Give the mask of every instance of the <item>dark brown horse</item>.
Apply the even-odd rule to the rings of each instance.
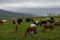
[[[37,34],[37,28],[35,27],[28,27],[25,34],[25,38],[27,35],[28,34],[33,34],[31,33]]]
[[[54,29],[54,24],[43,24],[43,32],[47,31],[46,30],[46,29],[50,29],[50,30]]]

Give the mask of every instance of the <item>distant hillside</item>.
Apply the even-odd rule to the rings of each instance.
[[[13,12],[2,10],[0,10],[0,17],[6,18],[15,17],[30,17],[34,15],[30,14],[28,14],[24,13],[26,14],[22,13],[19,13]]]
[[[39,8],[16,8],[16,10],[13,9],[12,11],[17,12],[28,13],[33,14],[39,16],[46,16],[51,13],[51,14],[56,15],[60,15],[60,7],[58,8],[59,7],[55,8],[51,7],[53,8],[41,8],[37,7]]]

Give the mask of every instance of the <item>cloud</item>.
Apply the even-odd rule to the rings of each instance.
[[[46,8],[49,7],[60,7],[60,0],[0,0],[0,9],[6,9],[10,10],[8,9],[20,8],[32,8],[43,7],[43,8],[46,7]]]

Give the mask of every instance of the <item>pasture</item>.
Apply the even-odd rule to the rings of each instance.
[[[12,20],[10,19],[6,19],[8,20],[6,24],[5,22],[2,26],[0,23],[0,40],[60,40],[60,26],[55,26],[54,30],[52,31],[51,32],[48,28],[45,33],[43,32],[42,31],[43,27],[41,26],[37,26],[37,32],[38,32],[36,36],[36,38],[34,34],[31,38],[29,35],[26,37],[24,37],[26,29],[32,22],[28,23],[27,21],[26,23],[24,18],[23,21],[19,26],[18,31],[18,33],[15,33],[15,28],[12,23]],[[44,17],[37,17],[33,18],[33,20],[40,20],[46,18]],[[60,20],[59,18],[60,18],[60,17],[55,17],[53,18],[56,20]]]

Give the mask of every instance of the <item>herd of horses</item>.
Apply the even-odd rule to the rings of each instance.
[[[47,29],[53,30],[55,26],[56,26],[60,25],[60,20],[57,20],[57,21],[52,17],[48,18],[44,19],[46,20],[41,20],[35,21],[31,18],[26,18],[25,22],[29,22],[27,23],[32,22],[33,25],[32,26],[28,26],[27,30],[26,28],[25,38],[29,32],[29,34],[35,33],[33,34],[37,34],[37,29],[36,25],[40,26],[44,26],[43,27],[42,31],[45,32],[46,32],[46,28]],[[15,31],[18,32],[18,25],[21,25],[19,24],[23,22],[23,19],[22,18],[18,18],[16,22],[16,20],[15,17],[12,21],[12,22],[15,27]],[[2,20],[0,20],[0,24],[3,24],[5,22]],[[5,19],[5,21],[6,21],[6,20]]]

